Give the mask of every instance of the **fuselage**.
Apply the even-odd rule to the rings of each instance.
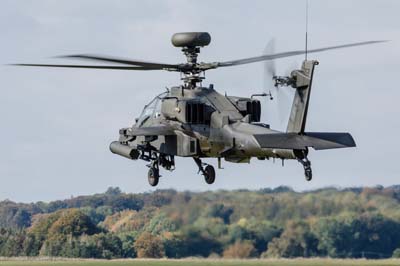
[[[261,114],[261,103],[255,99],[222,95],[211,87],[198,87],[191,89],[180,87],[174,87],[169,92],[161,94],[146,106],[132,129],[165,126],[175,128],[175,135],[159,135],[151,141],[151,146],[163,154],[186,157],[191,156],[224,158],[229,161],[236,162],[248,162],[252,156],[261,159],[273,157],[275,158],[294,159],[294,153],[290,150],[261,148],[253,134],[273,134],[278,132],[270,129],[268,125],[259,123]],[[149,142],[149,136],[137,136],[127,143],[132,148],[140,149],[141,145]],[[127,135],[121,134],[120,141],[128,140]]]

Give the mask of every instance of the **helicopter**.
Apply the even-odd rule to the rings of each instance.
[[[216,177],[215,168],[210,164],[202,162],[203,158],[216,158],[220,170],[222,160],[235,163],[249,163],[252,158],[263,160],[267,159],[296,160],[303,166],[306,181],[312,180],[311,162],[308,158],[309,148],[320,150],[355,147],[355,142],[351,134],[338,132],[306,132],[306,124],[314,71],[319,62],[315,60],[304,60],[300,69],[295,69],[287,76],[273,76],[274,86],[291,88],[295,90],[286,132],[271,129],[270,125],[261,122],[261,103],[257,96],[268,96],[273,99],[271,93],[254,94],[249,97],[226,96],[218,92],[211,83],[208,87],[202,86],[206,71],[223,67],[229,67],[258,62],[264,62],[292,56],[378,43],[385,41],[368,41],[308,50],[300,50],[269,54],[236,60],[217,62],[197,62],[200,49],[211,44],[211,35],[206,32],[183,32],[174,34],[171,39],[173,46],[181,49],[186,58],[186,63],[174,64],[158,63],[120,58],[87,54],[61,56],[67,58],[113,63],[113,65],[32,64],[13,64],[23,66],[125,70],[150,71],[161,70],[181,73],[182,84],[172,87],[166,91],[157,95],[144,109],[133,125],[119,129],[119,139],[109,145],[111,152],[131,160],[143,160],[148,162],[148,181],[151,186],[155,186],[159,183],[161,167],[169,171],[175,170],[175,157],[192,157],[207,184],[213,184]]]

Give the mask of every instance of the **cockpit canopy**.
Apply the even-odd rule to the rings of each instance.
[[[163,92],[165,93],[160,94],[154,98],[151,102],[146,105],[143,110],[136,123],[138,127],[142,126],[148,119],[152,118],[156,118],[160,116],[161,114],[162,103],[162,99],[167,95],[167,92]]]
[[[154,119],[162,116],[168,119],[175,120],[179,121],[183,123],[196,124],[200,124],[209,125],[212,112],[216,110],[206,103],[203,102],[196,99],[183,99],[181,100],[176,97],[168,97],[168,93],[166,92],[161,94],[156,97],[148,104],[144,108],[136,123],[137,126],[140,127],[148,121],[148,119]]]

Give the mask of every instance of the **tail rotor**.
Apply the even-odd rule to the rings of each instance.
[[[278,73],[275,60],[264,61],[263,84],[263,89],[265,94],[270,96],[269,99],[274,101],[269,101],[265,103],[266,108],[265,109],[267,119],[269,123],[285,126],[287,121],[285,121],[288,117],[289,113],[289,109],[292,101],[293,96],[292,92],[286,89],[287,84],[283,82],[288,79],[287,78],[291,76],[291,72],[297,68],[296,62],[292,63],[290,68],[287,68],[284,72],[284,76],[278,76],[277,73]],[[275,54],[275,39],[271,39],[266,46],[264,50],[264,54]]]

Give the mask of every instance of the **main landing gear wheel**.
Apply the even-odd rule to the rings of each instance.
[[[159,176],[159,171],[158,169],[154,167],[150,167],[148,173],[148,181],[151,186],[157,186],[157,183],[158,185],[160,174]]]
[[[207,165],[204,170],[205,174],[204,172],[204,177],[207,184],[213,184],[215,181],[215,170],[213,166],[211,165]]]
[[[213,184],[215,181],[215,171],[214,166],[203,163],[202,162],[200,158],[193,157],[195,158],[193,158],[199,168],[199,172],[201,172],[204,177],[207,184]],[[205,169],[204,167],[205,165]]]

